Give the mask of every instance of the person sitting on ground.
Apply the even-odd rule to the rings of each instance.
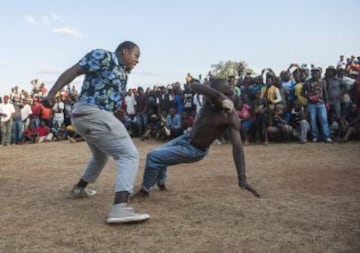
[[[40,124],[41,125],[37,128],[35,130],[37,134],[37,139],[36,137],[35,143],[40,143],[52,141],[53,136],[54,136],[52,132],[51,133],[51,129],[47,126],[45,121],[41,121]]]
[[[160,123],[159,119],[156,114],[152,114],[149,118],[148,125],[147,123],[146,129],[144,134],[141,138],[142,142],[143,141],[147,139],[150,139],[151,137],[155,137],[158,131],[159,131]]]
[[[274,137],[276,134],[277,136],[275,137],[280,137],[283,140],[289,140],[289,136],[290,137],[292,132],[292,128],[289,123],[290,121],[290,113],[285,111],[284,110],[282,104],[278,104],[277,106],[276,104],[275,110],[273,114],[272,119],[269,126],[268,127],[268,133],[269,135]]]
[[[351,135],[360,133],[360,110],[354,102],[352,105],[352,109],[350,115],[347,128],[345,134],[343,138],[339,139],[340,142],[347,142],[349,139]]]
[[[200,84],[192,83],[192,88],[194,92],[203,94],[209,97],[206,101],[195,121],[191,132],[187,132],[177,138],[154,150],[147,154],[146,162],[141,189],[131,198],[135,199],[148,196],[151,189],[156,183],[160,189],[165,190],[167,167],[173,165],[184,163],[190,163],[202,160],[208,153],[210,145],[230,127],[230,137],[233,147],[233,157],[236,167],[239,186],[253,193],[256,197],[260,197],[256,190],[251,187],[247,182],[245,171],[245,165],[244,152],[240,134],[240,121],[234,109],[234,105],[230,98],[233,97],[233,92],[225,79],[216,79],[211,82],[209,86]]]

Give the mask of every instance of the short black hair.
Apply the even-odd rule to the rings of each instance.
[[[222,79],[218,78],[211,81],[209,86],[214,89],[222,93],[227,96],[232,96],[234,94],[232,90],[230,89],[228,81],[226,79]]]
[[[116,49],[115,52],[117,52],[121,53],[122,50],[125,49],[131,50],[136,47],[139,48],[138,45],[133,42],[129,41],[125,41],[120,44],[119,45]]]

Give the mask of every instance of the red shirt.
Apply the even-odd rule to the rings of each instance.
[[[48,136],[46,135],[50,132],[50,128],[46,126],[41,126],[38,128],[36,128],[36,132],[37,132],[39,136]]]

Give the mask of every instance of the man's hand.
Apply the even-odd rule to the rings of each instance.
[[[235,111],[234,110],[234,103],[229,99],[224,99],[221,104],[222,108],[223,108],[229,112]]]
[[[260,196],[255,189],[250,186],[245,180],[245,182],[241,182],[240,180],[239,185],[241,188],[246,190],[252,193],[255,197],[260,198]]]

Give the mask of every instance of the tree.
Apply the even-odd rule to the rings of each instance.
[[[225,62],[221,61],[219,63],[211,65],[211,71],[217,79],[218,78],[223,78],[228,79],[230,75],[231,76],[236,76],[243,77],[245,73],[250,72],[253,74],[255,73],[252,69],[248,68],[246,63],[243,61],[238,62],[229,60]]]

